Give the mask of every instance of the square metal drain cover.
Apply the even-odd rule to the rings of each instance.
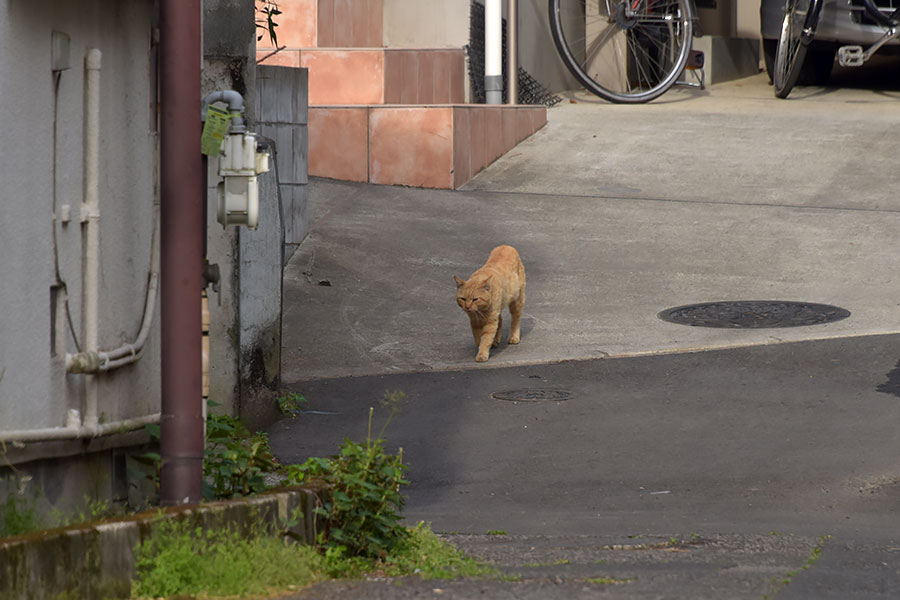
[[[813,303],[785,301],[721,301],[682,306],[664,310],[657,315],[664,321],[691,326],[720,328],[778,328],[816,325],[841,320],[850,316],[850,311],[835,306]]]

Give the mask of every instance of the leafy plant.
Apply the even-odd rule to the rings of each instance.
[[[68,512],[55,509],[51,512],[53,525],[59,527],[88,522],[120,515],[123,513],[123,509],[112,504],[109,500],[101,499],[95,499],[85,494],[80,507]]]
[[[276,399],[280,412],[286,416],[294,417],[299,416],[302,412],[302,408],[308,402],[303,395],[299,393],[293,393],[285,396],[282,396]]]
[[[301,465],[288,465],[287,470],[287,483],[300,483],[311,480],[322,480],[330,485],[331,496],[316,508],[316,513],[326,519],[326,528],[318,536],[318,542],[332,558],[360,556],[370,558],[385,557],[394,546],[406,538],[408,532],[400,523],[400,514],[405,502],[399,488],[409,483],[403,476],[407,468],[402,462],[402,447],[395,456],[385,452],[383,438],[372,438],[372,422],[374,409],[370,409],[366,443],[360,444],[346,438],[339,454],[329,458],[311,458]]]
[[[33,500],[10,493],[2,507],[2,519],[0,519],[0,538],[5,537],[19,535],[40,529],[44,526]]]
[[[278,25],[273,19],[282,13],[276,0],[257,0],[255,5],[256,17],[255,21],[257,29],[262,31],[257,38],[259,42],[267,33],[274,47],[278,48],[276,29]]]
[[[130,457],[135,461],[148,469],[142,475],[153,483],[154,489],[158,495],[160,488],[160,480],[161,456],[159,452],[151,451]],[[158,446],[160,441],[161,429],[159,424],[151,423],[145,425],[145,430],[149,436],[152,443]],[[140,476],[140,470],[136,470],[137,472],[131,474]]]
[[[261,432],[251,435],[244,424],[239,420],[229,416],[219,416],[211,414],[207,416],[207,442],[203,466],[204,480],[204,497],[208,499],[220,499],[244,496],[263,491],[268,487],[265,478],[266,474],[278,470],[278,464],[269,446],[267,433]]]

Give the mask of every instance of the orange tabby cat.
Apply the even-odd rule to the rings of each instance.
[[[469,317],[473,334],[478,350],[475,360],[480,363],[488,360],[490,349],[499,345],[502,328],[501,311],[508,306],[511,318],[509,344],[517,344],[520,340],[520,323],[525,301],[525,273],[523,264],[516,250],[512,246],[504,245],[493,249],[484,265],[472,274],[467,282],[454,275],[457,286],[457,302]]]

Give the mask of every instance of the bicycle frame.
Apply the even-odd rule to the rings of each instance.
[[[866,62],[884,45],[894,39],[900,39],[900,22],[897,17],[900,13],[900,7],[888,16],[882,13],[875,4],[873,0],[862,0],[865,13],[877,23],[883,26],[886,30],[883,36],[875,43],[865,49],[858,45],[847,45],[838,49],[838,58],[840,66],[860,66]]]

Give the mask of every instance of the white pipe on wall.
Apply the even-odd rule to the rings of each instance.
[[[99,138],[100,116],[100,77],[102,54],[97,48],[87,49],[85,60],[85,114],[84,199],[81,209],[81,217],[85,225],[85,259],[83,289],[83,304],[84,352],[98,352],[99,280],[100,260],[99,227]],[[85,405],[84,426],[90,428],[98,426],[98,383],[95,375],[87,375],[85,379]]]
[[[69,424],[65,427],[7,431],[0,432],[0,442],[6,443],[13,442],[36,442],[54,440],[64,440],[92,438],[137,430],[148,424],[160,422],[160,413],[134,418],[126,419],[92,426],[77,425],[81,418],[77,410],[70,410]]]
[[[502,7],[501,0],[485,0],[485,82],[486,104],[502,104]]]
[[[517,104],[518,92],[518,85],[517,40],[518,35],[517,20],[517,4],[518,0],[507,0],[507,104]]]
[[[86,373],[105,372],[135,362],[141,357],[144,346],[149,336],[158,296],[159,282],[159,207],[154,205],[151,253],[151,263],[144,311],[140,329],[134,341],[130,343],[126,343],[113,350],[105,351],[97,351],[90,353],[86,351],[75,354],[66,354],[66,371],[73,373]]]

